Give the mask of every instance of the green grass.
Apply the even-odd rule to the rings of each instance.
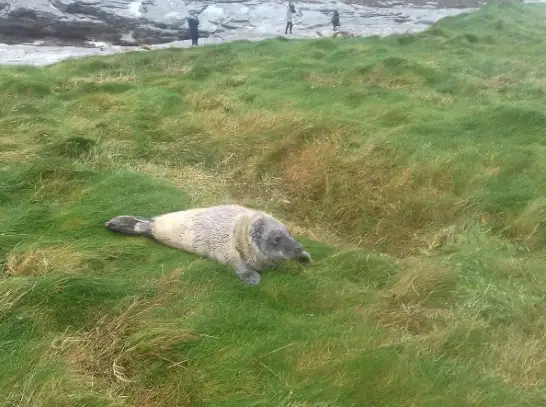
[[[382,38],[244,41],[205,48],[152,51],[66,61],[46,68],[0,67],[0,320],[0,407],[228,406],[315,407],[368,406],[381,407],[546,406],[546,159],[546,112],[546,7],[506,3],[442,20],[423,33]],[[310,267],[291,265],[282,272],[267,273],[259,286],[245,287],[227,267],[138,238],[123,237],[105,231],[103,222],[120,213],[148,216],[174,210],[233,201],[270,211],[288,223],[315,259]]]

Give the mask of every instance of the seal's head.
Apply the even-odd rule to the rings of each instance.
[[[252,222],[250,229],[250,234],[254,243],[268,261],[277,262],[288,260],[296,260],[302,262],[309,262],[311,259],[310,254],[306,252],[301,244],[293,238],[286,227],[271,217],[267,216],[260,216]]]

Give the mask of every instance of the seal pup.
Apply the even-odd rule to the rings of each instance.
[[[261,271],[290,260],[306,263],[311,261],[311,255],[304,250],[302,245],[292,237],[285,225],[268,213],[236,205],[222,205],[210,207],[191,209],[167,213],[148,218],[126,215],[114,217],[104,224],[108,230],[125,235],[148,237],[170,247],[198,255],[233,267],[237,276],[249,285],[256,285],[261,281]]]

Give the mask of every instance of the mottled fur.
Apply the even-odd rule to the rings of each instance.
[[[143,218],[131,216],[118,216],[113,218],[104,225],[108,229],[121,234],[147,236],[165,245],[199,255],[233,267],[240,279],[250,284],[259,284],[261,277],[259,272],[287,260],[310,261],[310,256],[297,241],[293,239],[285,225],[266,213],[236,205],[223,205],[214,207],[193,209],[168,213],[151,218]]]

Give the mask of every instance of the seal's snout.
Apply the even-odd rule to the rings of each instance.
[[[292,238],[291,240],[290,238],[290,244],[286,246],[285,252],[287,256],[287,257],[291,258],[296,259],[300,256],[303,251],[304,250],[302,245],[296,240]]]
[[[311,261],[311,257],[309,253],[305,251],[303,246],[299,243],[296,244],[298,245],[294,248],[293,257],[296,261],[303,263],[308,263]]]
[[[302,263],[310,263],[311,261],[311,256],[308,252],[304,251],[298,256],[298,261]]]
[[[147,236],[151,234],[151,220],[146,218],[142,218],[133,216],[116,216],[105,223],[105,227],[111,231],[127,235],[140,236]]]

